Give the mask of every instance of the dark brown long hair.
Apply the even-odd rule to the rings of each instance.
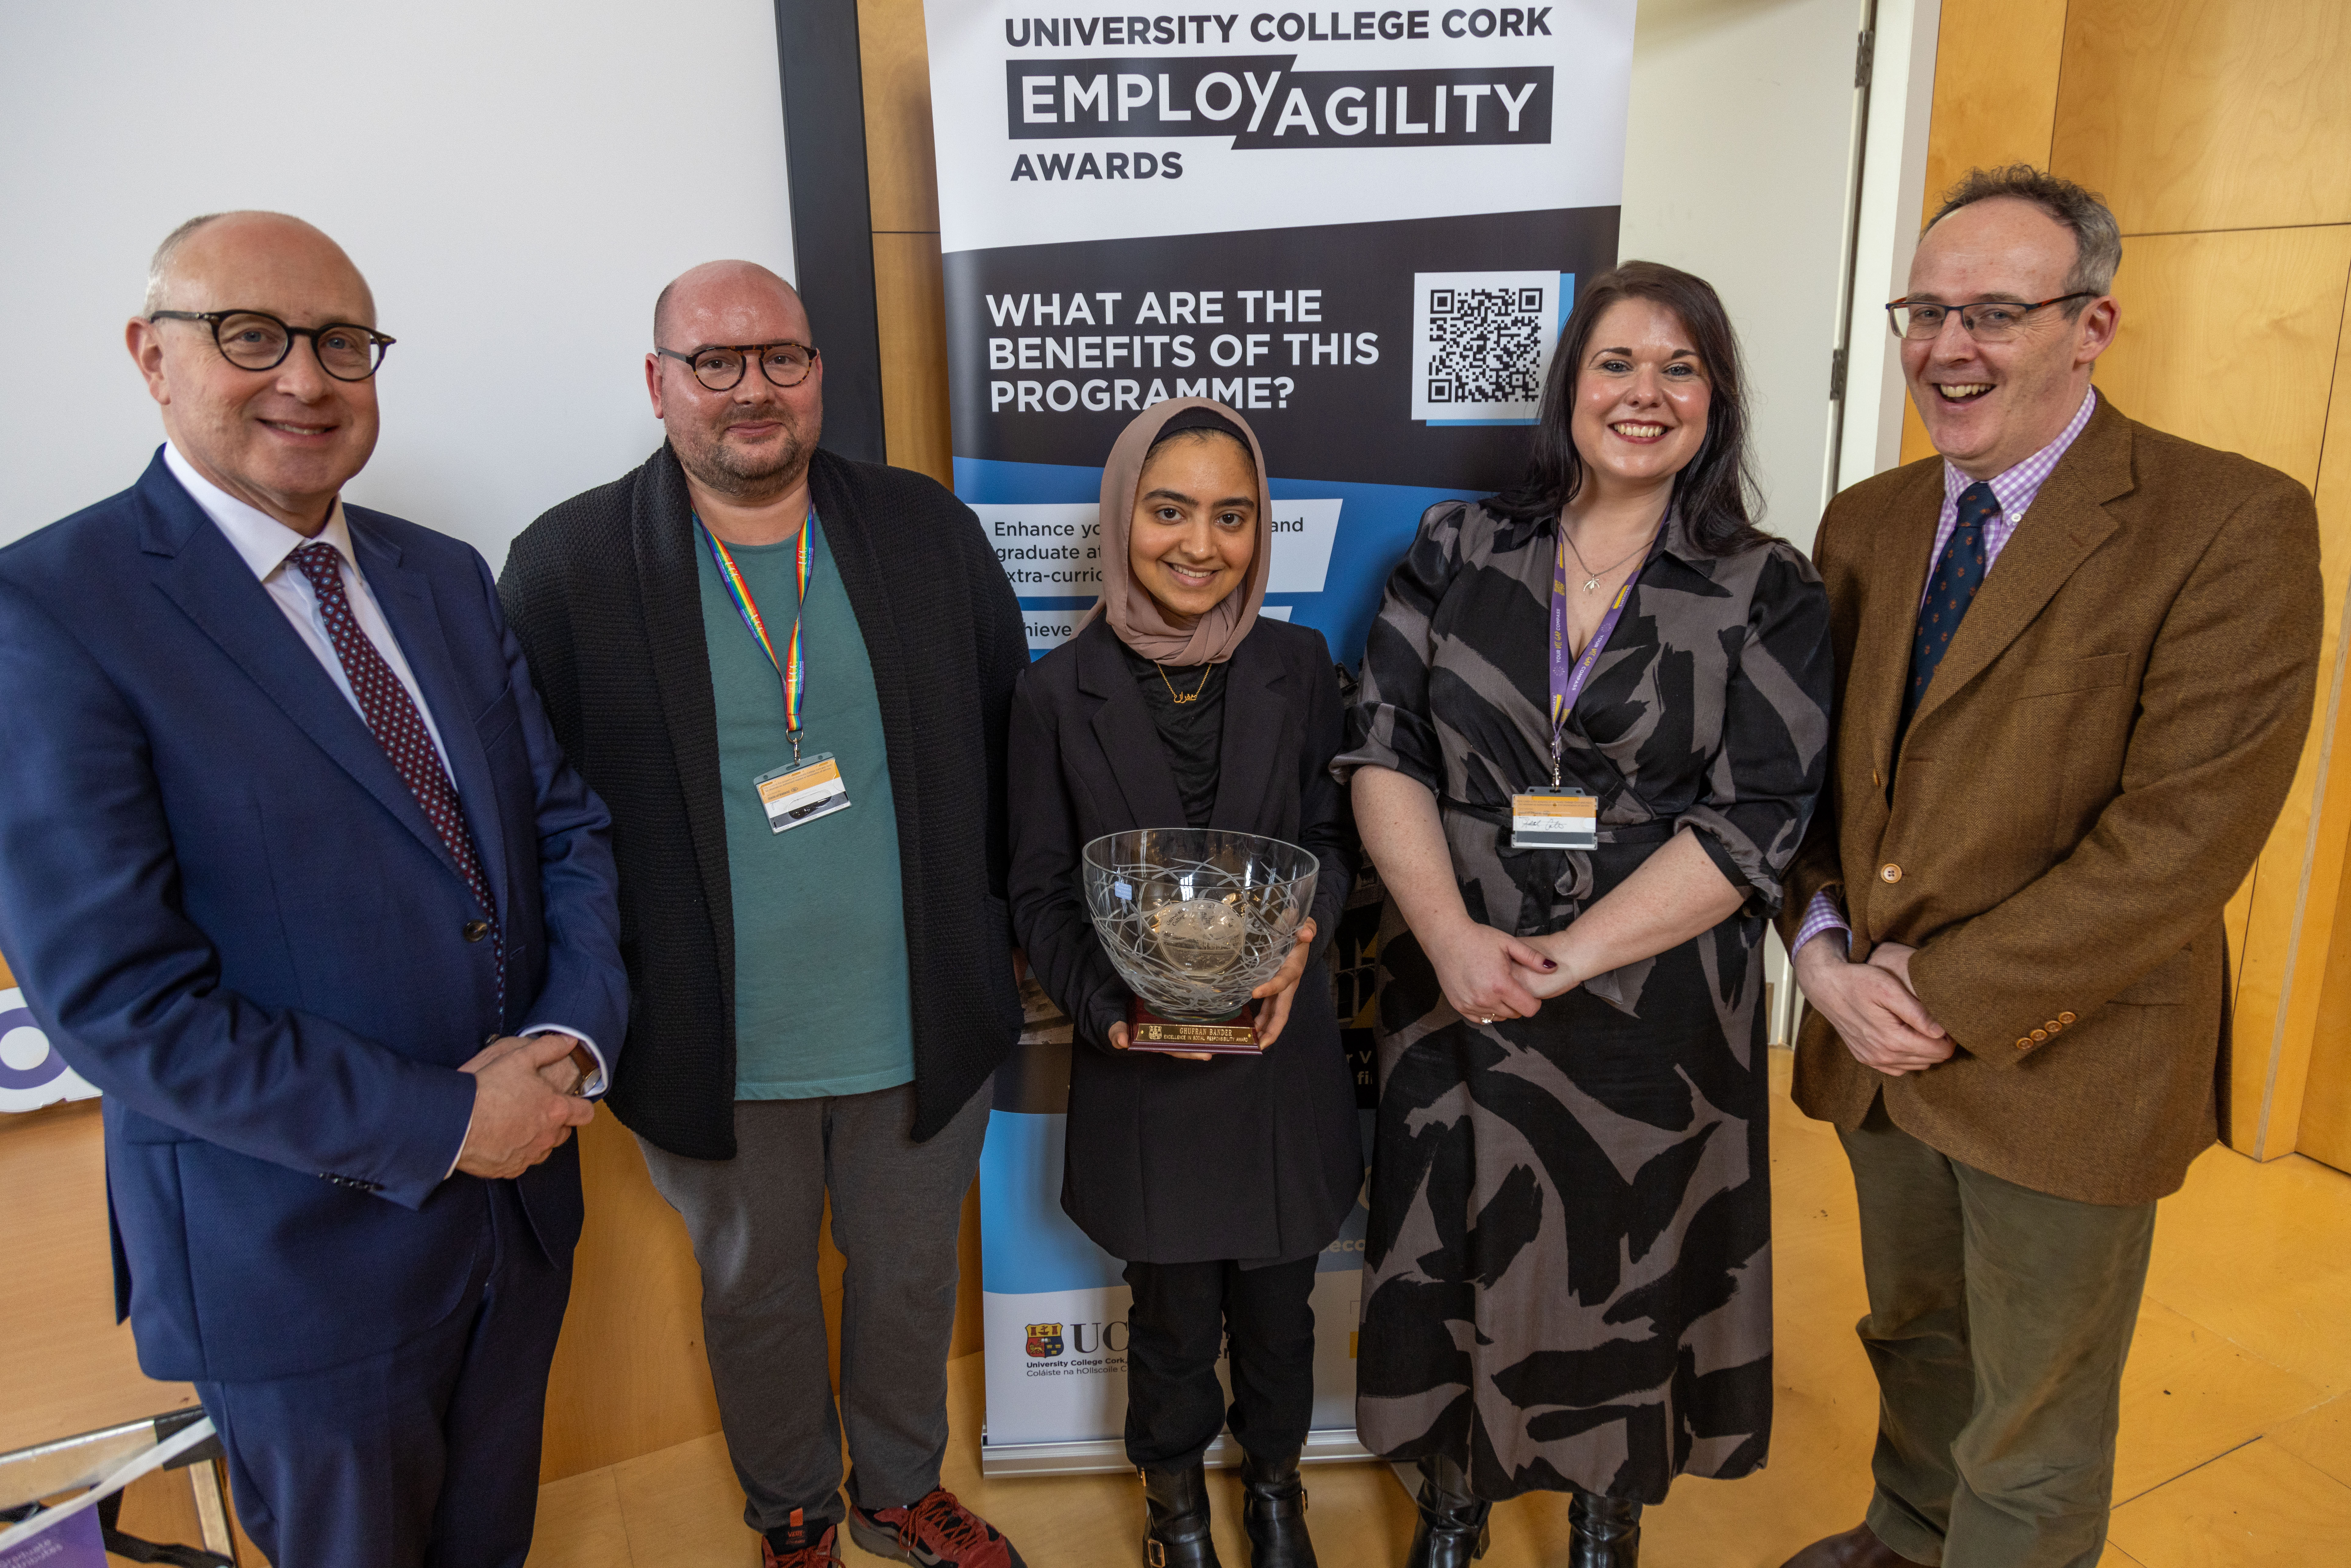
[[[1707,429],[1697,456],[1674,477],[1674,503],[1696,548],[1717,558],[1740,553],[1767,539],[1751,519],[1761,510],[1747,453],[1748,400],[1735,333],[1714,287],[1695,275],[1658,263],[1630,260],[1590,281],[1578,299],[1562,331],[1548,376],[1523,480],[1484,504],[1497,517],[1524,522],[1549,522],[1581,491],[1586,466],[1574,444],[1572,423],[1580,366],[1600,319],[1615,302],[1635,298],[1652,300],[1672,311],[1686,329],[1709,379],[1710,401]]]

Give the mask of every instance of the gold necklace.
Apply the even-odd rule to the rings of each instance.
[[[1645,541],[1614,563],[1598,572],[1593,572],[1581,556],[1563,521],[1562,527],[1562,537],[1579,565],[1587,575],[1582,586],[1586,592],[1597,591],[1602,580],[1647,548],[1650,541]]]
[[[1174,688],[1163,664],[1154,660],[1155,666],[1161,674],[1173,703],[1178,706],[1188,705],[1198,700],[1214,668],[1213,663],[1205,666],[1200,685],[1192,693],[1187,695],[1179,693]]]

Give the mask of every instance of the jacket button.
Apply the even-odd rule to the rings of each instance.
[[[2030,1038],[2035,1044],[2045,1042],[2049,1036],[2045,1030],[2036,1029],[2031,1031]]]
[[[2070,1025],[2076,1021],[2077,1015],[2071,1011],[2061,1011],[2057,1018],[2062,1025]]]
[[[2015,1042],[2015,1048],[2022,1052],[2032,1049],[2033,1042],[2030,1038],[2019,1038]]]
[[[477,943],[486,936],[490,929],[489,923],[484,920],[475,919],[465,923],[461,929],[461,933],[465,940],[469,943]]]
[[[1882,880],[1888,883],[1896,883],[1902,879],[1903,873],[1902,868],[1895,862],[1887,862],[1881,869],[1879,874]]]
[[[2054,1034],[2062,1030],[2064,1025],[2060,1020],[2052,1019],[2043,1026],[2044,1030],[2050,1034]]]

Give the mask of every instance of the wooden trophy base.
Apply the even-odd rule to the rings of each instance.
[[[1131,1051],[1156,1052],[1203,1052],[1217,1054],[1258,1054],[1261,1050],[1254,1026],[1259,1004],[1252,999],[1228,1019],[1208,1024],[1163,1019],[1149,1010],[1139,998],[1130,998],[1128,1019]]]

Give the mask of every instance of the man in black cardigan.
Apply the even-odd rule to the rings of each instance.
[[[611,811],[621,878],[621,945],[633,987],[629,1047],[607,1103],[639,1139],[655,1184],[685,1219],[703,1275],[706,1343],[731,1454],[768,1568],[814,1568],[835,1560],[843,1423],[851,1456],[849,1532],[866,1552],[933,1568],[1019,1568],[1011,1544],[938,1487],[947,1432],[945,1367],[957,1292],[957,1223],[987,1122],[987,1083],[1020,1027],[1005,885],[1005,738],[1014,683],[1029,658],[1018,603],[973,514],[928,477],[820,452],[822,367],[801,302],[781,277],[747,262],[719,262],[688,271],[662,293],[644,373],[668,442],[634,473],[550,509],[515,541],[499,588],[562,745]],[[838,1414],[831,1393],[817,1236],[829,1191],[834,1238],[848,1258]]]

